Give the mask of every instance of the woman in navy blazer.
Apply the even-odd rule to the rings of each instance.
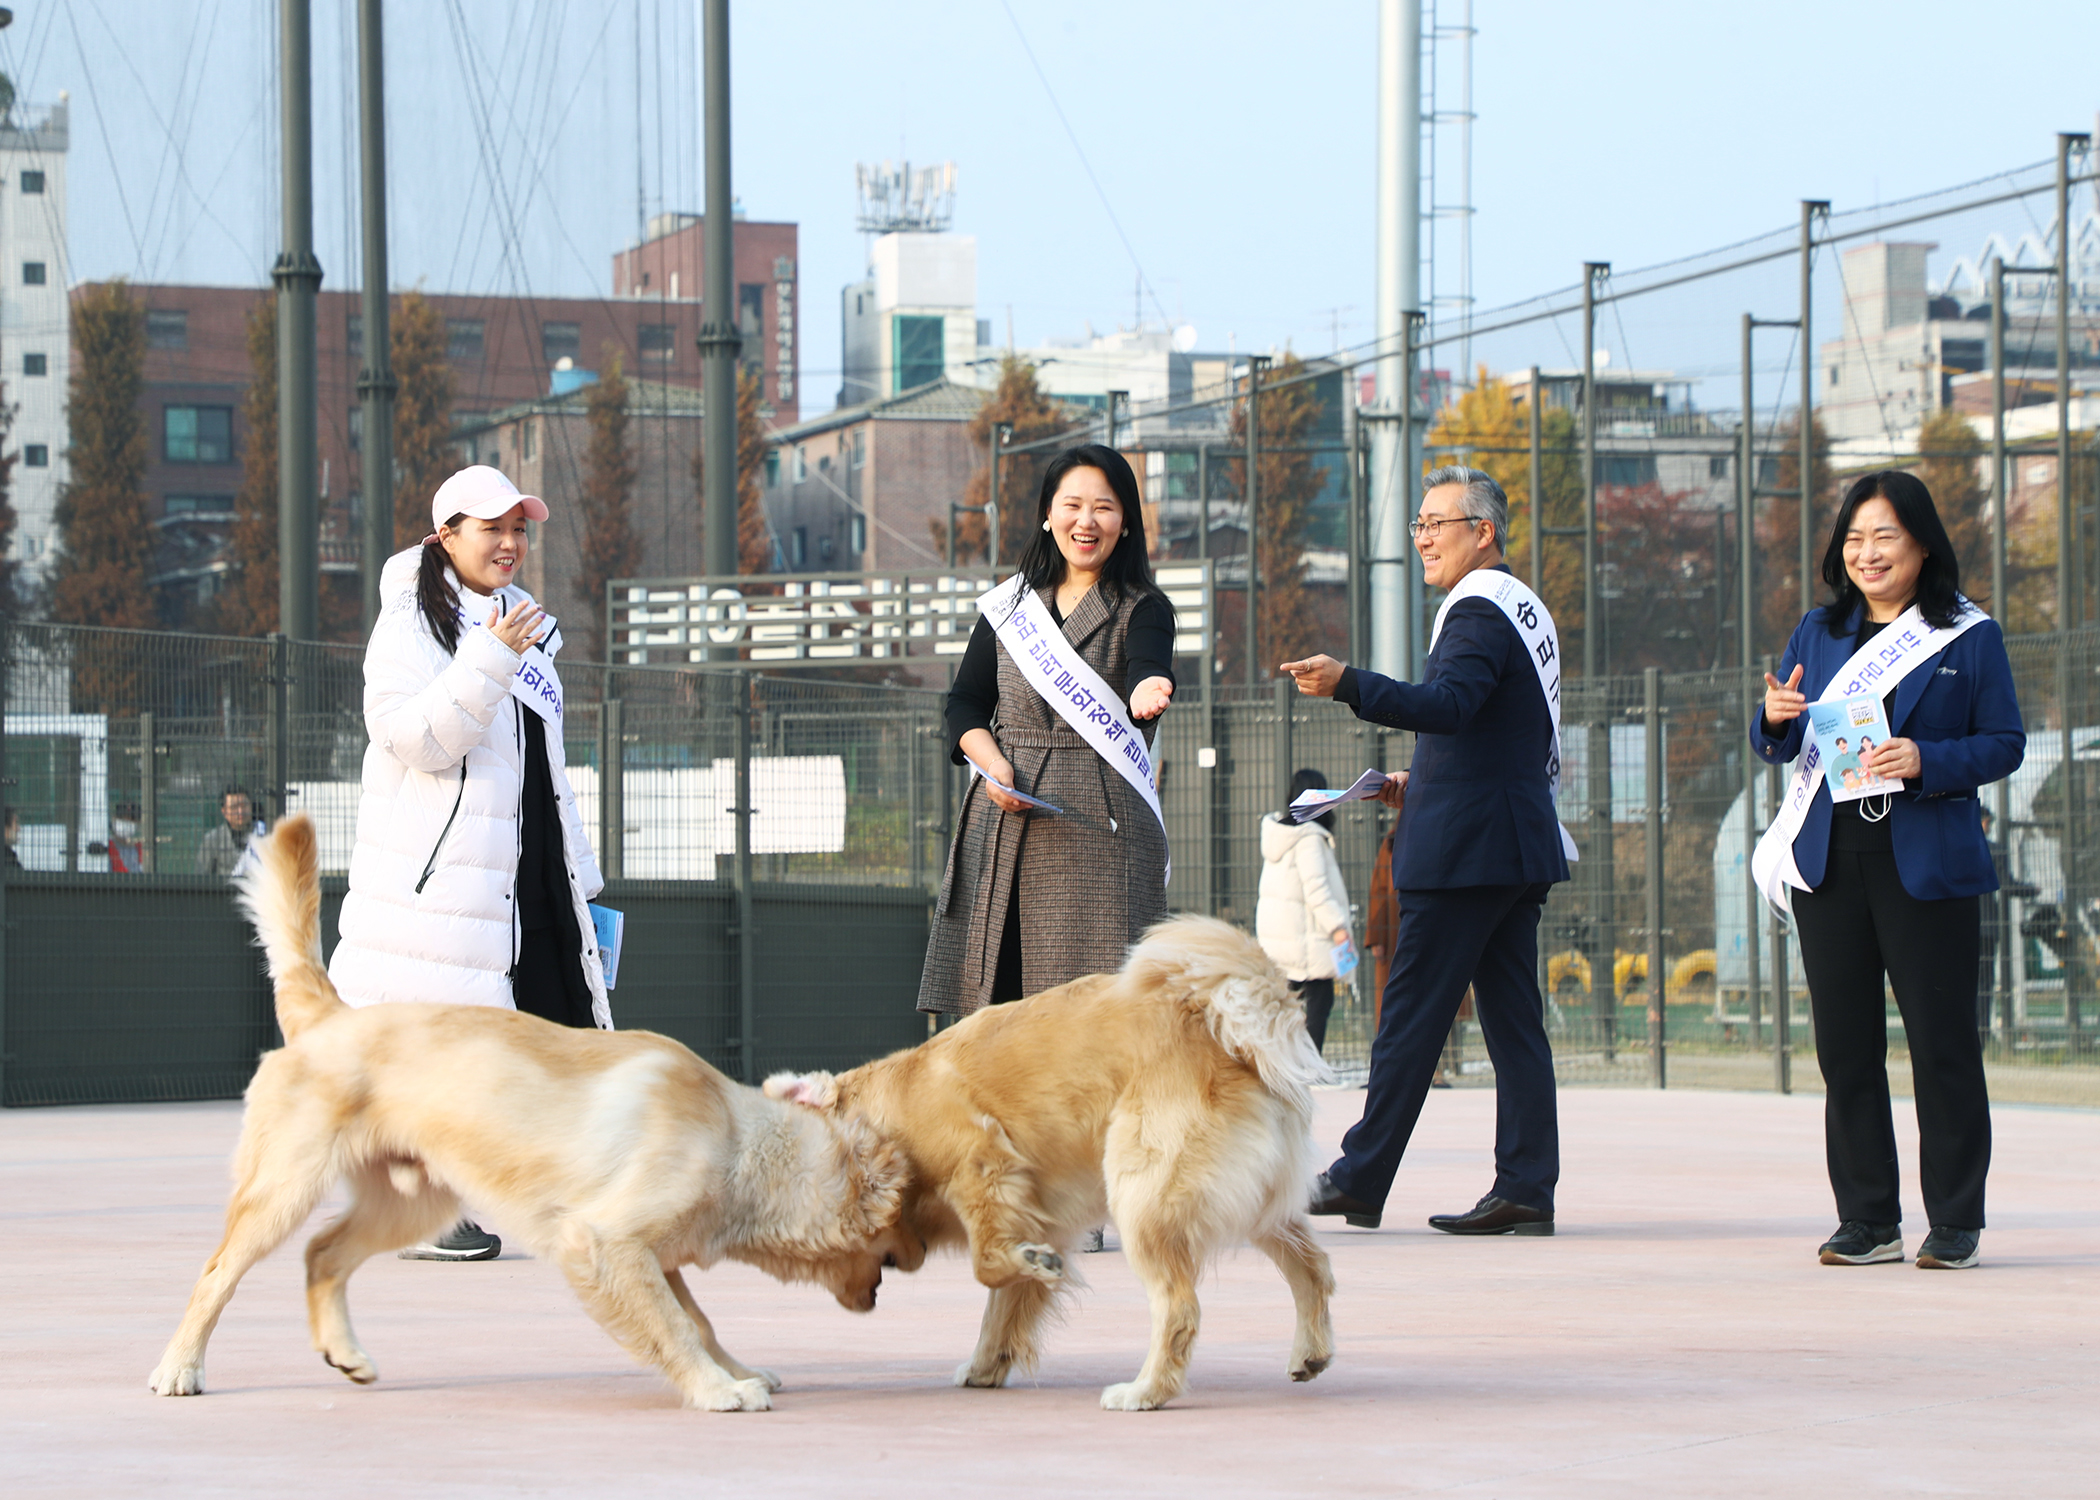
[[[1981,898],[1999,885],[1978,815],[1978,788],[2010,775],[2023,760],[2025,736],[2000,628],[1986,619],[1910,670],[1884,700],[1891,736],[1868,753],[1865,769],[1902,784],[1901,792],[1836,805],[1820,784],[1791,848],[1808,889],[1791,893],[1826,1088],[1826,1153],[1841,1226],[1818,1252],[1825,1265],[1902,1260],[1898,1172],[1886,1063],[1883,975],[1896,998],[1910,1047],[1921,1140],[1921,1186],[1931,1228],[1916,1258],[1922,1268],[1963,1268],[1976,1262],[1991,1141],[1988,1100],[1974,1015]],[[1925,484],[1903,471],[1882,471],[1856,480],[1843,499],[1821,569],[1835,599],[1804,616],[1750,726],[1750,745],[1768,763],[1791,762],[1805,745],[1806,710],[1861,646],[1915,603],[1929,625],[1946,628],[1961,611],[1958,561]]]

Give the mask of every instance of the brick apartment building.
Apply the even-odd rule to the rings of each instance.
[[[620,352],[630,376],[650,387],[700,388],[697,218],[661,215],[651,228],[669,235],[615,255],[613,299],[576,299],[427,294],[445,323],[457,390],[452,416],[466,455],[510,469],[523,428],[490,420],[549,395],[557,365],[596,370],[609,346]],[[149,440],[148,515],[157,532],[155,585],[165,625],[190,624],[229,568],[225,550],[247,437],[241,411],[249,381],[245,316],[272,293],[267,289],[147,284],[132,288],[146,306],[148,345],[141,402]],[[357,291],[323,289],[317,304],[318,422],[324,587],[357,589],[360,426],[356,381],[363,362],[361,299]],[[744,297],[751,311],[745,357],[762,367],[775,416],[794,417],[797,363],[793,321],[796,226],[737,222],[738,263],[761,267],[766,278],[758,298]],[[690,514],[698,511],[689,482],[683,490]]]

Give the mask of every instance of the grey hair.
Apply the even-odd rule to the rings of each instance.
[[[1509,509],[1506,495],[1499,483],[1485,472],[1462,465],[1438,466],[1423,477],[1423,493],[1440,486],[1463,485],[1461,514],[1471,520],[1486,520],[1492,523],[1494,543],[1498,551],[1507,551],[1508,543]]]

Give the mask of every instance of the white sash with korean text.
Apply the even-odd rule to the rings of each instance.
[[[557,621],[549,614],[544,619],[545,629],[541,641],[525,651],[510,684],[511,695],[538,714],[547,723],[559,728],[563,721],[563,690],[552,660],[563,644]],[[507,612],[514,605],[507,590],[499,590],[495,598],[498,607]],[[462,630],[469,628],[472,623],[462,610],[459,616]]]
[[[980,595],[977,606],[1030,686],[1089,745],[1138,792],[1159,822],[1163,843],[1167,833],[1156,790],[1154,762],[1144,739],[1125,715],[1123,702],[1065,637],[1034,590],[1018,574]],[[1170,850],[1162,882],[1171,878]]]
[[[1869,692],[1885,698],[1913,670],[1940,654],[1954,639],[1989,617],[1965,598],[1958,615],[1948,628],[1930,627],[1914,604],[1853,654],[1825,688],[1819,703]],[[1783,916],[1789,912],[1788,888],[1811,890],[1794,860],[1793,843],[1804,824],[1823,775],[1823,756],[1812,729],[1804,725],[1804,744],[1778,813],[1755,847],[1751,862],[1752,876],[1770,904]]]
[[[1520,635],[1536,672],[1553,727],[1546,768],[1551,792],[1557,802],[1561,768],[1560,733],[1560,696],[1561,674],[1556,627],[1542,599],[1512,574],[1482,567],[1467,574],[1447,595],[1436,614],[1429,648],[1433,651],[1448,613],[1457,602],[1470,598],[1483,598],[1500,608]],[[1579,861],[1578,848],[1565,826],[1557,823],[1566,859]]]

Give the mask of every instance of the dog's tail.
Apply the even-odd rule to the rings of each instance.
[[[251,845],[257,857],[238,879],[239,903],[256,928],[258,944],[265,950],[274,987],[278,1026],[289,1042],[305,1030],[347,1009],[329,978],[321,952],[317,840],[311,819],[302,813],[282,820],[275,832]]]
[[[1150,990],[1176,995],[1184,1004],[1201,1010],[1212,1036],[1224,1050],[1256,1069],[1267,1091],[1310,1118],[1311,1087],[1333,1077],[1306,1030],[1304,1008],[1275,964],[1250,936],[1220,919],[1186,914],[1153,925],[1130,953],[1122,972]]]

